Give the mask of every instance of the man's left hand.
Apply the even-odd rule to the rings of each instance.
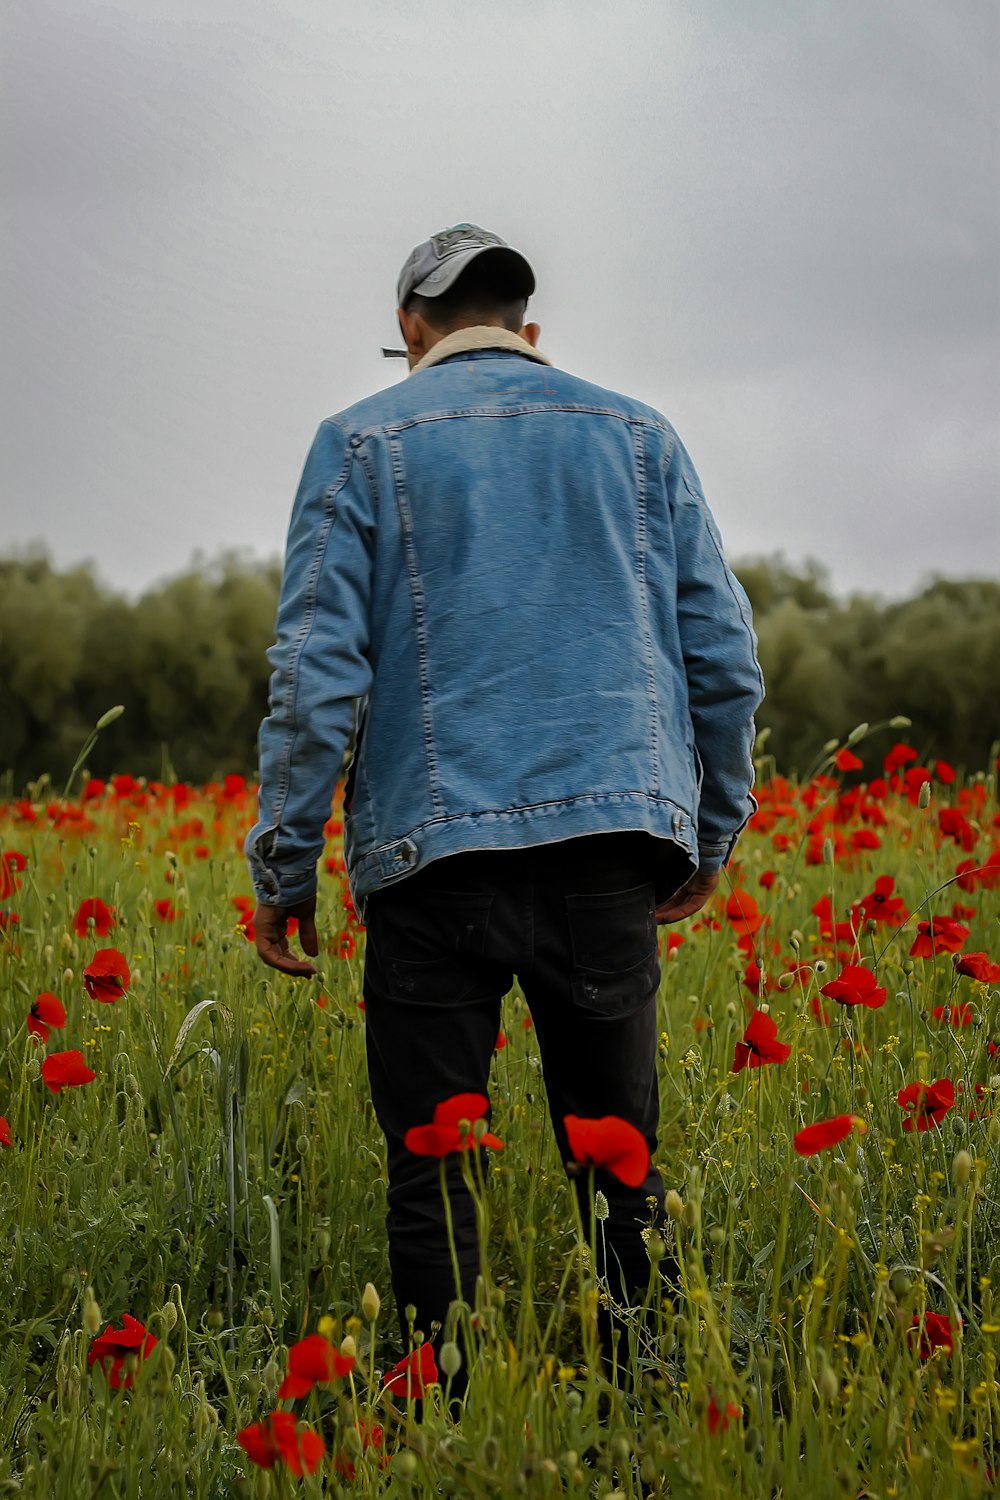
[[[319,946],[315,922],[316,896],[287,907],[258,903],[253,915],[254,938],[257,952],[265,964],[291,976],[313,978],[318,972],[316,966],[293,955],[288,945],[287,928],[290,918],[298,919],[300,941],[304,952],[312,957],[318,956]]]

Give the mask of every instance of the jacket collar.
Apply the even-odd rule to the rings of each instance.
[[[519,335],[504,328],[485,325],[478,325],[456,330],[444,337],[426,353],[409,373],[413,375],[447,358],[467,352],[496,349],[518,354],[550,366],[553,362],[533,347]]]

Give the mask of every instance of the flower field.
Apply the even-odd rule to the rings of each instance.
[[[439,1348],[401,1345],[387,1278],[383,1144],[367,1095],[361,989],[365,935],[344,880],[339,802],[334,801],[320,878],[321,976],[295,983],[261,966],[250,940],[254,902],[240,850],[255,813],[254,791],[240,776],[199,788],[114,777],[66,798],[45,791],[0,806],[0,1207],[7,1249],[0,1266],[0,1493],[59,1500],[101,1497],[318,1495],[459,1496],[970,1496],[991,1493],[1000,1461],[1000,831],[995,768],[970,776],[885,739],[884,774],[862,783],[856,745],[877,733],[861,725],[800,784],[760,771],[757,812],[711,906],[680,927],[662,928],[660,1167],[668,1188],[668,1224],[645,1229],[651,1274],[645,1304],[625,1312],[617,1382],[602,1375],[594,1339],[601,1289],[592,1271],[606,1203],[581,1227],[552,1138],[529,1011],[517,989],[507,999],[487,1105],[462,1095],[413,1132],[412,1150],[460,1154],[490,1247],[477,1306]],[[574,1170],[646,1171],[619,1122],[573,1120]],[[448,1399],[463,1361],[464,1408]]]

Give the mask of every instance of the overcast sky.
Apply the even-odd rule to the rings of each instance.
[[[228,547],[280,554],[303,456],[322,417],[401,377],[406,366],[379,358],[379,345],[395,342],[395,278],[413,244],[456,220],[495,230],[529,256],[539,284],[530,308],[554,363],[654,404],[673,421],[691,453],[733,559],[777,551],[826,564],[837,588],[902,596],[934,573],[976,577],[1000,572],[1000,6],[993,0],[418,0],[12,0],[3,25],[2,185],[10,229],[3,256],[2,553],[42,542],[59,566],[93,558],[104,581],[132,592]]]

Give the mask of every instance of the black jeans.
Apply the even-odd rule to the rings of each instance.
[[[416,1324],[428,1337],[458,1294],[449,1250],[438,1159],[412,1154],[403,1142],[409,1128],[430,1122],[436,1104],[462,1091],[486,1094],[500,1020],[500,1003],[517,974],[533,1016],[556,1143],[564,1160],[571,1158],[563,1117],[617,1115],[638,1127],[654,1150],[658,1120],[656,995],[659,981],[655,903],[688,879],[692,869],[684,852],[640,834],[608,834],[520,851],[463,853],[440,861],[369,897],[364,988],[371,1097],[388,1146],[388,1230],[391,1277],[405,1341],[405,1306],[416,1306]],[[605,1170],[594,1171],[593,1186],[605,1194],[610,1210],[604,1226],[612,1291],[624,1299],[648,1286],[649,1264],[640,1230],[651,1218],[650,1198],[661,1222],[665,1188],[652,1165],[642,1185],[630,1189]],[[447,1179],[461,1279],[460,1297],[473,1306],[479,1256],[474,1210],[454,1154],[447,1161]],[[584,1226],[591,1225],[590,1172],[574,1179]]]

